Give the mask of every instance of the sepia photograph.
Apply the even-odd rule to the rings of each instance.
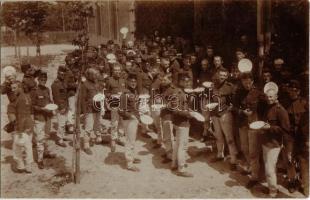
[[[42,198],[159,199],[202,199],[309,198],[309,0],[74,0],[9,1],[1,0],[0,14],[1,28],[0,40],[1,48],[1,135],[1,190],[0,198]]]

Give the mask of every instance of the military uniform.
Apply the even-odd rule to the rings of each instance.
[[[31,98],[26,94],[22,92],[17,96],[16,100],[13,105],[14,112],[16,116],[16,125],[17,133],[14,134],[13,139],[13,157],[16,161],[18,170],[26,170],[27,172],[31,172],[31,163],[33,162],[32,141],[33,122],[32,117],[33,112]]]
[[[122,93],[121,98],[120,97],[122,103],[120,104],[122,105],[118,112],[123,121],[124,127],[124,131],[126,139],[125,146],[125,155],[127,163],[127,168],[131,169],[133,168],[134,160],[136,159],[135,146],[136,139],[139,121],[138,122],[139,116],[139,114],[137,106],[138,104],[138,90],[136,89],[127,89]]]
[[[68,123],[71,125],[69,129],[72,133],[73,131],[73,125],[75,122],[76,104],[77,99],[76,95],[78,84],[78,78],[76,74],[74,74],[72,70],[69,70],[66,72],[65,81],[67,89],[68,103]]]
[[[297,141],[298,141],[298,145],[296,149],[296,154],[300,165],[301,185],[302,191],[305,196],[309,196],[309,105],[307,105],[307,107],[306,112],[303,113],[301,117],[299,122],[298,133],[299,133]]]
[[[214,135],[216,139],[217,151],[217,158],[224,158],[224,138],[228,146],[229,152],[231,158],[230,160],[231,164],[236,164],[236,157],[237,151],[234,139],[233,130],[233,117],[231,109],[232,96],[234,92],[234,85],[226,81],[220,85],[215,85],[213,92],[213,100],[219,103],[218,109],[211,112],[211,119],[213,123],[215,131],[214,130]]]
[[[241,150],[246,160],[246,170],[251,170],[251,180],[258,180],[259,170],[260,167],[259,162],[260,143],[259,142],[259,131],[257,130],[249,129],[249,124],[253,122],[261,119],[263,111],[264,106],[264,94],[254,86],[248,91],[242,87],[238,89],[234,95],[233,100],[234,110],[238,117],[236,121],[238,122],[240,144]],[[251,110],[252,114],[248,116],[242,112],[247,109]]]
[[[52,116],[52,112],[47,112],[47,111],[43,109],[47,104],[51,103],[50,92],[50,91],[47,87],[41,86],[39,85],[37,89],[31,92],[31,96],[34,113],[34,137],[37,149],[38,159],[37,158],[38,163],[43,161],[43,154],[45,153],[49,154],[50,149],[49,148],[49,144],[48,146],[47,140],[49,137],[49,133],[44,130],[48,129],[49,130],[50,129],[45,127],[50,125],[48,122]]]
[[[187,148],[189,136],[189,125],[190,127],[189,120],[190,116],[189,114],[187,98],[186,94],[180,88],[176,88],[174,93],[175,95],[171,98],[175,99],[170,101],[171,103],[169,107],[170,107],[173,113],[172,116],[172,120],[175,130],[176,134],[175,138],[175,142],[173,146],[172,161],[172,168],[178,167],[177,168],[178,172],[181,173],[185,173],[186,155]]]
[[[299,98],[293,101],[292,101],[290,105],[288,106],[287,111],[289,116],[290,122],[291,127],[290,134],[285,134],[283,137],[284,147],[282,150],[282,158],[286,166],[288,178],[289,178],[289,181],[294,181],[296,176],[296,170],[293,162],[296,158],[295,152],[295,148],[298,148],[302,141],[298,140],[300,139],[299,126],[300,128],[300,120],[303,114],[307,112],[307,102],[305,99]]]
[[[285,134],[289,134],[290,130],[290,123],[288,114],[281,104],[275,103],[268,106],[267,111],[263,120],[270,124],[270,128],[266,130],[263,136],[262,140],[263,158],[264,160],[266,177],[269,189],[271,194],[276,193],[277,189],[276,165],[283,141],[283,137]]]
[[[84,150],[89,151],[90,145],[89,143],[91,139],[95,139],[96,136],[101,137],[100,128],[100,115],[101,107],[100,107],[95,104],[94,105],[93,97],[97,94],[102,92],[98,84],[89,80],[86,80],[81,86],[81,91],[80,96],[81,102],[83,102],[81,105],[81,111],[85,116],[85,131],[82,136],[83,140]]]
[[[13,105],[17,97],[16,96],[13,92],[11,88],[11,84],[7,82],[4,82],[1,86],[1,94],[6,94],[8,98],[9,102],[9,103],[7,107],[7,112],[10,123],[11,122],[15,121],[15,117],[16,118],[14,113],[15,111],[14,112],[14,107]]]
[[[144,92],[144,94],[149,94],[152,100],[154,97],[154,96],[158,94],[158,91],[161,80],[160,79],[161,75],[160,71],[157,75],[154,76],[151,72],[146,72],[148,73],[142,73],[141,76],[141,80],[142,90],[140,91],[141,95],[143,90]],[[154,146],[157,147],[161,146],[162,141],[160,133],[161,131],[160,119],[159,114],[161,114],[157,111],[153,110],[150,109],[150,106],[148,101],[147,104],[143,106],[145,106],[145,113],[151,115],[154,120],[154,124],[156,129],[157,134],[158,132],[157,145]],[[147,125],[142,124],[142,133],[146,133],[149,129]],[[138,89],[139,87],[139,82],[138,84]]]
[[[58,126],[58,137],[60,138],[58,142],[61,145],[65,147],[66,146],[63,140],[64,140],[66,131],[66,124],[68,124],[68,105],[69,105],[68,101],[68,97],[67,86],[66,82],[57,78],[53,83],[51,86],[53,99],[54,103],[58,106],[57,114]]]
[[[111,144],[113,149],[115,145],[116,144],[114,144],[116,140],[120,138],[118,134],[118,130],[120,129],[120,123],[119,125],[120,119],[119,114],[117,110],[119,108],[120,102],[119,94],[121,94],[126,88],[126,80],[122,78],[119,78],[111,77],[107,80],[106,91],[106,96],[108,99],[108,109],[111,110]]]
[[[34,90],[36,89],[37,85],[36,80],[35,82],[35,77],[30,75],[27,75],[25,74],[22,81],[23,86],[24,90],[25,93],[29,93]]]
[[[172,119],[173,113],[170,109],[169,107],[170,97],[171,97],[175,94],[176,88],[175,86],[171,85],[163,89],[162,92],[161,97],[162,95],[164,105],[167,105],[167,107],[162,109],[160,112],[161,129],[159,131],[158,136],[162,141],[163,144],[165,148],[167,158],[172,160],[172,154],[174,137],[173,132],[173,124]]]
[[[193,72],[191,68],[187,69],[182,68],[177,72],[178,76],[177,74],[177,80],[174,82],[178,83],[179,82],[179,78],[180,74],[187,74],[187,76],[189,76],[191,80],[191,87],[193,87],[193,79],[194,81],[193,76]]]

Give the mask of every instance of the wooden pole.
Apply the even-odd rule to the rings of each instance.
[[[80,183],[80,144],[81,146],[80,139],[80,135],[81,131],[80,128],[80,124],[81,104],[81,87],[82,81],[81,79],[83,74],[84,74],[86,62],[85,64],[84,52],[85,48],[83,45],[81,49],[82,50],[81,54],[82,58],[82,67],[81,71],[80,78],[78,81],[78,85],[77,92],[76,97],[77,95],[76,107],[75,120],[76,118],[75,125],[75,131],[76,133],[74,139],[76,140],[74,141],[75,147],[74,145],[75,150],[74,152],[75,160],[73,157],[73,164],[75,169],[74,171],[75,177],[74,175],[75,183],[78,184]]]
[[[258,72],[258,76],[261,77],[264,64],[264,51],[265,53],[264,46],[264,42],[263,25],[263,3],[265,2],[258,0],[257,1],[257,33],[258,51],[259,62],[258,67],[259,65]]]
[[[61,8],[62,20],[63,32],[66,32],[65,25],[64,13],[63,9],[63,5],[61,5]]]
[[[14,44],[15,58],[19,57],[18,56],[17,49],[17,34],[15,29],[14,31]]]

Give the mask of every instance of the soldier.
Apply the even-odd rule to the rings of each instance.
[[[135,145],[136,139],[139,120],[139,114],[137,104],[138,95],[139,95],[137,87],[137,76],[133,74],[130,74],[127,79],[127,89],[122,93],[121,98],[122,105],[124,106],[119,109],[119,113],[123,120],[126,140],[125,145],[125,155],[127,163],[127,169],[136,172],[140,169],[133,164],[141,163],[141,159],[136,158],[135,149]]]
[[[245,159],[245,168],[244,174],[251,174],[250,180],[247,185],[247,188],[251,188],[258,183],[259,169],[260,168],[259,161],[259,155],[260,149],[258,148],[259,144],[259,131],[257,130],[249,129],[248,124],[261,119],[263,111],[262,108],[264,108],[264,94],[258,89],[254,86],[254,82],[253,77],[251,73],[242,73],[240,79],[241,77],[241,87],[239,87],[234,95],[233,100],[234,109],[238,117],[237,119],[239,130],[240,147]]]
[[[95,95],[102,92],[99,86],[96,82],[96,77],[98,73],[98,71],[92,68],[90,68],[85,71],[86,81],[81,85],[81,89],[80,98],[82,103],[81,104],[81,111],[85,116],[85,131],[82,136],[83,140],[83,148],[86,154],[91,155],[92,153],[91,149],[90,148],[90,140],[92,143],[95,139],[95,137],[101,138],[101,135],[99,127],[100,123],[100,107],[96,107],[96,105],[94,105],[93,98]]]
[[[213,123],[214,127],[214,135],[216,139],[217,151],[217,156],[211,160],[213,162],[224,161],[224,141],[225,139],[228,146],[230,158],[230,169],[235,172],[236,168],[236,159],[237,151],[234,139],[233,130],[233,116],[231,110],[231,106],[232,96],[234,92],[233,85],[227,81],[229,73],[227,69],[223,68],[219,68],[218,73],[218,78],[214,85],[213,97],[212,98],[218,102],[218,110],[211,112],[211,119]]]
[[[172,100],[170,108],[171,108],[173,114],[172,119],[176,134],[175,138],[175,142],[173,146],[172,160],[172,164],[171,166],[172,170],[177,170],[176,174],[179,176],[188,177],[193,177],[193,174],[186,172],[185,168],[186,162],[186,153],[189,137],[189,120],[191,117],[189,114],[189,110],[186,95],[182,89],[187,88],[190,86],[192,80],[188,73],[184,73],[179,75],[179,88],[174,91],[174,95],[170,98]]]
[[[65,81],[67,86],[68,102],[68,131],[69,133],[73,133],[74,129],[74,122],[76,110],[76,102],[77,98],[76,95],[78,84],[78,80],[80,77],[80,68],[79,63],[75,63],[71,68],[66,68],[68,69],[65,76]]]
[[[37,89],[32,91],[30,95],[31,95],[31,97],[34,113],[34,140],[36,144],[37,156],[38,156],[37,161],[39,169],[43,169],[44,167],[43,158],[55,158],[56,155],[50,152],[49,146],[47,142],[48,136],[49,138],[49,133],[44,130],[48,129],[49,130],[50,129],[45,127],[51,124],[48,123],[53,114],[52,111],[48,110],[44,108],[47,104],[51,103],[50,92],[50,91],[45,85],[47,80],[47,76],[46,72],[41,72],[39,76],[38,77],[38,85]]]
[[[119,97],[121,93],[125,90],[126,84],[125,79],[121,77],[122,70],[121,66],[117,63],[116,62],[113,66],[112,71],[112,77],[110,77],[107,81],[106,90],[107,88],[105,96],[110,99],[110,101],[108,107],[111,111],[111,151],[115,153],[116,147],[116,140],[119,140],[118,130],[120,119],[119,114],[117,110],[119,107],[120,102]],[[115,105],[112,104],[117,104]]]
[[[193,74],[191,61],[190,56],[191,55],[187,55],[183,60],[183,66],[180,73],[187,73],[191,80],[191,87],[193,87]]]
[[[290,130],[290,123],[288,113],[278,101],[278,95],[277,97],[278,90],[277,86],[271,86],[266,84],[264,88],[264,92],[267,98],[269,104],[264,119],[264,121],[268,123],[262,128],[264,131],[262,142],[263,157],[265,168],[265,172],[269,190],[269,195],[272,197],[276,197],[278,191],[276,169],[276,165],[281,148],[282,143],[284,135],[289,134]]]
[[[309,196],[309,104],[307,104],[307,107],[306,112],[303,113],[300,119],[300,121],[298,129],[298,133],[299,133],[296,139],[296,147],[298,147],[294,150],[296,151],[296,156],[300,165],[300,177],[301,175],[300,184],[300,188],[302,193],[307,197]]]
[[[217,55],[215,56],[214,57],[213,63],[214,67],[211,71],[212,77],[213,78],[211,78],[213,82],[217,80],[215,79],[218,79],[218,73],[221,68],[225,68],[223,66],[223,62],[224,64],[222,57]]]
[[[37,85],[36,81],[35,80],[36,77],[40,71],[40,70],[33,67],[29,64],[25,64],[21,65],[21,70],[24,74],[23,80],[22,81],[25,93],[30,93],[31,91],[36,89]]]
[[[158,134],[163,136],[162,137],[162,142],[164,146],[165,150],[165,154],[163,155],[164,159],[161,163],[168,163],[172,161],[172,150],[174,138],[173,131],[172,115],[173,113],[169,107],[169,103],[170,99],[173,95],[176,89],[176,88],[172,83],[172,78],[170,74],[164,76],[161,82],[160,91],[161,89],[161,93],[160,95],[163,101],[164,105],[168,106],[164,108],[160,111],[161,128],[162,126],[161,133]]]
[[[197,81],[198,85],[200,85],[204,82],[207,81],[211,81],[212,74],[211,70],[210,65],[207,59],[202,59],[200,67],[199,75]]]
[[[265,84],[272,81],[272,74],[269,68],[264,68],[262,72],[262,77],[260,79],[259,88],[263,88]]]
[[[213,64],[214,58],[214,47],[212,45],[208,45],[206,49],[206,53],[207,55],[206,59],[208,60],[208,63],[210,63],[210,69],[212,69],[213,71],[214,67],[214,62]]]
[[[299,148],[297,146],[302,143],[302,141],[296,141],[300,138],[298,130],[300,126],[300,120],[303,114],[307,112],[307,100],[300,97],[300,85],[299,81],[295,80],[291,80],[288,91],[291,102],[287,109],[289,116],[290,120],[291,128],[290,134],[284,134],[284,147],[282,150],[282,157],[286,167],[287,171],[288,179],[289,183],[288,184],[288,188],[289,192],[293,193],[297,188],[296,171],[294,163],[298,160],[296,159],[295,148]]]
[[[13,107],[13,103],[14,103],[16,99],[16,95],[15,94],[12,90],[11,84],[15,81],[16,81],[16,71],[14,67],[10,66],[6,66],[3,71],[5,81],[1,85],[1,94],[6,94],[8,98],[9,102],[8,106],[7,107],[7,113],[9,121],[9,124],[4,127],[9,127],[11,124],[12,132],[14,129],[14,125],[16,118]]]
[[[32,173],[31,165],[33,161],[32,142],[32,136],[33,126],[32,113],[33,115],[31,99],[27,93],[26,95],[23,91],[21,82],[15,80],[11,85],[12,92],[16,95],[16,101],[13,102],[12,109],[14,111],[16,118],[16,132],[13,137],[13,157],[17,164],[16,168],[16,172],[21,173],[25,172],[28,173]]]
[[[62,147],[66,147],[67,146],[64,140],[66,132],[66,125],[68,121],[68,96],[67,85],[65,81],[65,77],[67,70],[67,68],[63,66],[59,66],[57,74],[57,78],[53,83],[51,86],[53,99],[54,103],[58,106],[57,114],[58,126],[58,134],[57,134],[59,138],[56,142],[56,144]]]
[[[141,82],[142,90],[139,91],[146,91],[143,93],[149,94],[153,100],[153,96],[157,95],[159,87],[161,75],[163,74],[163,72],[161,73],[158,65],[156,63],[153,67],[153,69],[151,65],[146,66],[146,68],[147,72],[141,74]],[[148,109],[146,112],[149,114],[151,114],[155,121],[154,121],[156,129],[157,129],[157,133],[160,133],[159,113],[151,111],[151,113],[150,113],[148,105],[147,105],[146,109]],[[146,138],[150,138],[150,136],[146,133],[151,131],[148,126],[143,124],[142,127],[142,136]],[[161,135],[158,135],[157,141],[157,145],[156,143],[153,148],[159,148],[161,147],[162,139]]]

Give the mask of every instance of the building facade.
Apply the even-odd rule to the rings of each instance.
[[[128,27],[129,31],[127,35],[127,40],[134,40],[135,26],[135,1],[130,1],[107,0],[105,1],[98,1],[93,3],[93,9],[95,17],[88,19],[88,23],[90,39],[90,45],[98,45],[105,42],[110,39],[114,40],[117,44],[122,41],[122,35],[119,30],[123,27]]]

